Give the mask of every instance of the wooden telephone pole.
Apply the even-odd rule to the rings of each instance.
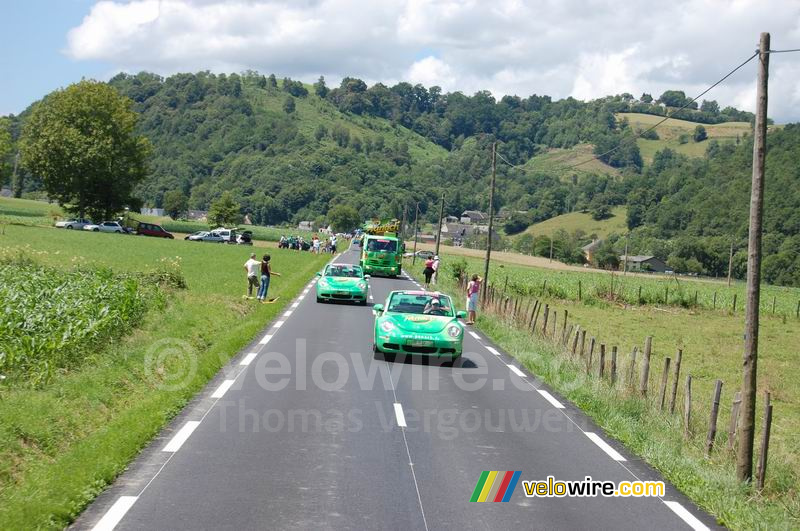
[[[754,131],[753,166],[751,192],[748,247],[747,283],[745,325],[745,340],[743,360],[743,383],[741,393],[742,399],[739,424],[740,444],[736,467],[738,480],[749,482],[752,478],[757,374],[761,257],[763,206],[764,176],[765,171],[769,57],[770,33],[761,33],[758,58],[757,104]]]
[[[732,271],[733,249],[734,245],[732,240],[730,245],[729,262],[727,280],[727,286],[730,287],[731,283]]]
[[[437,227],[436,241],[435,248],[435,255],[439,254],[440,243],[441,237],[441,229],[443,214],[445,194],[443,191],[442,193],[440,205],[439,217]]]
[[[493,226],[493,198],[495,189],[496,177],[496,142],[493,142],[492,147],[492,169],[490,190],[488,210],[488,215],[489,219],[488,224],[488,231],[484,270],[484,274],[482,284],[483,295],[484,297],[488,286],[489,267],[491,252],[491,242]]]
[[[418,232],[418,227],[419,205],[417,201],[415,209],[414,232],[414,253],[412,259],[412,265],[415,264],[417,250]]]

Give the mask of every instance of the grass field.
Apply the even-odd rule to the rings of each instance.
[[[656,305],[632,306],[597,300],[587,303],[564,299],[546,290],[544,295],[521,299],[527,304],[537,298],[558,313],[557,324],[560,331],[565,309],[570,324],[578,324],[600,343],[619,347],[619,370],[627,366],[629,354],[635,345],[641,353],[646,335],[654,336],[650,378],[651,397],[656,394],[665,357],[674,357],[677,348],[683,349],[679,402],[682,396],[683,381],[688,373],[693,377],[693,428],[696,434],[691,444],[684,444],[679,416],[662,415],[652,406],[610,389],[608,385],[584,376],[579,368],[554,359],[552,343],[532,339],[529,333],[510,326],[504,320],[485,315],[479,318],[479,327],[537,374],[595,418],[606,430],[661,471],[673,483],[730,527],[741,529],[762,528],[796,528],[800,523],[800,494],[796,491],[800,480],[800,442],[796,436],[800,427],[800,371],[796,363],[797,347],[800,343],[800,321],[793,317],[785,319],[764,314],[761,319],[758,386],[759,392],[757,435],[761,430],[762,392],[771,391],[774,411],[767,483],[763,495],[751,496],[736,483],[732,456],[725,448],[732,396],[741,383],[743,316],[720,311],[667,307]],[[705,439],[713,386],[716,379],[723,380],[722,405],[718,422],[717,449],[707,461],[703,456],[702,443]],[[501,287],[506,273],[518,280],[536,278],[537,269],[507,266],[492,268],[490,275]],[[586,282],[593,276],[574,272],[546,272],[549,284]],[[441,288],[452,293],[456,289],[445,260]],[[468,273],[482,272],[482,263],[468,259]],[[791,297],[800,298],[800,290],[792,290]],[[422,269],[419,264],[413,271],[419,278]],[[541,286],[534,281],[531,293]]]
[[[46,386],[34,386],[8,379],[0,383],[0,529],[64,528],[128,463],[222,366],[274,318],[329,257],[272,249],[274,271],[284,274],[271,283],[270,295],[279,297],[277,304],[262,305],[243,299],[246,283],[242,266],[251,249],[244,247],[201,245],[188,242],[13,225],[5,225],[0,232],[0,248],[13,255],[23,254],[39,264],[66,269],[104,267],[118,273],[157,271],[165,261],[178,265],[188,287],[168,292],[164,308],[153,307],[130,334],[109,343],[84,362],[59,371]]]
[[[617,206],[612,209],[612,217],[598,221],[594,220],[590,213],[574,212],[557,216],[530,226],[524,233],[529,233],[538,236],[550,236],[561,229],[571,233],[577,230],[581,230],[588,235],[596,234],[598,238],[606,238],[610,233],[624,234],[627,230],[626,216],[628,211],[625,206]]]
[[[592,174],[604,174],[616,177],[620,175],[619,170],[599,160],[594,159],[594,146],[590,144],[580,144],[567,149],[551,148],[544,152],[533,157],[523,166],[526,170],[553,174],[558,176],[563,180],[570,179],[573,175]],[[578,163],[582,165],[572,168],[568,167]]]
[[[643,160],[647,163],[651,162],[656,152],[667,147],[690,157],[702,157],[705,153],[709,140],[716,139],[721,142],[735,142],[737,138],[742,138],[752,130],[748,122],[729,122],[718,124],[703,124],[670,118],[656,129],[659,136],[658,140],[637,139]],[[661,116],[636,113],[621,113],[616,115],[618,120],[626,118],[633,130],[645,130],[662,120]],[[701,142],[694,142],[692,136],[697,125],[704,125],[709,139]],[[689,136],[689,141],[683,145],[679,141],[679,137],[685,134]]]

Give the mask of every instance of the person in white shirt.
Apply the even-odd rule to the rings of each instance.
[[[433,262],[432,267],[433,270],[432,281],[433,284],[436,285],[438,278],[438,272],[440,264],[440,259],[438,255],[436,255]]]
[[[247,297],[252,299],[252,293],[255,288],[256,292],[259,288],[259,281],[258,277],[260,270],[260,261],[256,260],[256,254],[251,252],[250,259],[245,262],[244,267],[247,274],[248,284]]]

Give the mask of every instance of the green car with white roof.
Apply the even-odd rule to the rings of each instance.
[[[321,272],[317,273],[318,279],[316,283],[316,296],[317,302],[338,301],[345,301],[356,302],[362,305],[366,305],[368,297],[368,283],[369,275],[364,275],[363,270],[359,265],[334,263],[327,265]]]

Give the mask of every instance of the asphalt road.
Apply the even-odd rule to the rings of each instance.
[[[665,496],[648,498],[602,497],[527,498],[520,480],[507,503],[469,503],[482,471],[521,471],[521,480],[583,480],[586,476],[603,481],[662,480],[657,473],[611,439],[581,413],[474,330],[465,335],[463,358],[451,368],[416,360],[375,361],[371,350],[374,319],[370,307],[316,303],[312,283],[248,348],[241,352],[135,461],[124,475],[89,507],[73,526],[78,529],[370,529],[677,529],[715,527],[715,521],[667,484]],[[371,279],[372,302],[382,302],[391,290],[417,287],[412,279]],[[336,258],[336,262],[357,262],[357,252],[349,251]]]

